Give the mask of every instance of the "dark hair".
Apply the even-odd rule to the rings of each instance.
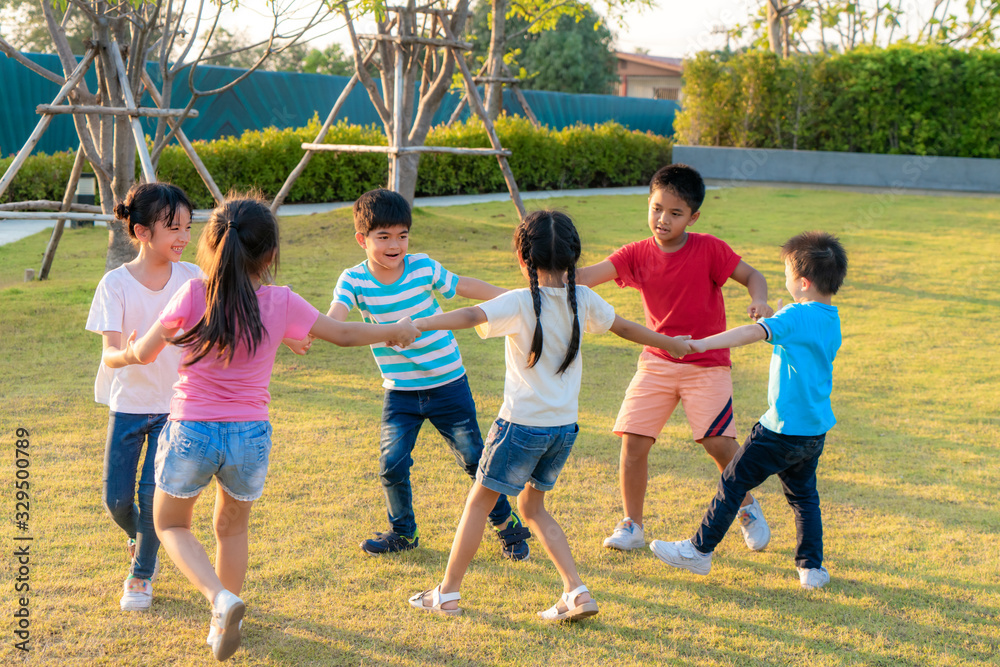
[[[128,191],[123,201],[117,203],[114,209],[114,216],[123,223],[133,243],[138,243],[138,238],[134,229],[137,224],[145,226],[153,233],[156,222],[162,218],[164,226],[168,227],[172,225],[178,207],[185,207],[189,213],[195,209],[184,191],[175,185],[157,182],[151,183],[135,184]]]
[[[810,231],[798,235],[787,241],[781,248],[781,259],[788,261],[794,275],[811,281],[822,294],[836,294],[843,282],[847,272],[848,262],[846,252],[836,236],[820,231]]]
[[[217,357],[223,358],[226,364],[231,361],[238,345],[244,344],[252,355],[265,335],[253,282],[255,278],[265,283],[270,281],[278,263],[278,224],[267,203],[255,193],[247,194],[230,194],[224,202],[214,209],[199,239],[198,261],[206,275],[206,310],[201,319],[185,333],[171,340],[175,345],[191,348],[184,365],[190,365],[202,359],[215,347]]]
[[[687,165],[676,163],[661,168],[655,173],[650,182],[650,195],[659,190],[667,190],[672,192],[686,203],[691,209],[692,213],[698,211],[705,198],[705,184],[699,172]]]
[[[366,236],[376,229],[385,228],[401,225],[409,230],[412,223],[410,206],[404,197],[397,193],[386,189],[376,189],[364,193],[355,202],[353,206],[353,216],[356,231]]]
[[[558,372],[563,373],[577,356],[580,345],[580,328],[577,309],[575,267],[581,253],[581,242],[576,229],[568,215],[559,211],[542,210],[529,213],[515,231],[513,240],[515,253],[524,261],[528,272],[530,289],[536,320],[532,343],[528,358],[528,368],[532,367],[539,361],[543,347],[543,333],[540,319],[541,303],[537,271],[540,269],[560,275],[565,272],[567,276],[567,296],[573,315],[573,328],[567,352]]]

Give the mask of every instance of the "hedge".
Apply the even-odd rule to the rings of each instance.
[[[863,48],[828,56],[798,56],[783,60],[768,52],[749,51],[728,59],[704,52],[684,63],[684,108],[675,121],[676,141],[681,144],[991,158],[1000,157],[1000,53],[981,50],[964,51],[945,47],[901,44],[886,48]]]
[[[614,122],[593,126],[578,126],[557,130],[535,127],[524,118],[503,116],[495,124],[503,146],[513,151],[509,163],[521,190],[645,185],[657,168],[671,161],[671,139],[628,129]],[[305,127],[280,130],[273,128],[208,142],[195,142],[196,149],[222,191],[256,188],[272,198],[303,155],[301,143],[314,141],[320,127],[318,116]],[[317,152],[290,192],[286,203],[308,203],[352,200],[369,189],[385,185],[388,177],[387,158],[382,154]],[[416,195],[433,196],[504,191],[506,187],[499,166],[494,157],[426,154],[421,157]],[[73,160],[73,152],[50,155],[39,154],[28,159],[2,200],[61,199]],[[212,207],[213,199],[179,146],[165,148],[158,165],[158,176],[183,188],[199,207]],[[480,121],[472,119],[464,123],[434,128],[428,136],[427,145],[489,147],[489,141]],[[385,134],[373,125],[365,127],[339,123],[333,126],[326,139],[327,143],[385,145]],[[6,169],[12,158],[0,159],[0,171]]]

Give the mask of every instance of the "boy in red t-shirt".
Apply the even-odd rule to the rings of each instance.
[[[635,287],[641,293],[648,328],[669,336],[688,334],[698,339],[726,331],[725,309],[721,287],[730,278],[747,287],[751,300],[747,313],[753,319],[771,316],[774,312],[767,304],[767,284],[762,274],[743,261],[726,243],[710,235],[686,232],[698,220],[706,189],[699,172],[683,164],[671,164],[658,170],[650,182],[648,222],[653,237],[626,245],[601,262],[577,271],[577,284],[591,287],[612,280],[621,287]],[[623,550],[644,548],[643,508],[648,476],[648,453],[678,402],[682,402],[695,442],[700,442],[722,472],[738,450],[733,414],[729,351],[724,349],[674,358],[664,351],[646,347],[639,358],[637,371],[628,388],[613,430],[622,440],[619,477],[625,517],[604,542],[605,547]],[[738,516],[746,544],[755,551],[765,548],[771,533],[757,501],[747,492]]]

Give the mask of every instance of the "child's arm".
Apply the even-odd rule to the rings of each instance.
[[[490,300],[508,291],[484,281],[466,276],[460,276],[456,286],[456,295],[467,298],[482,301]]]
[[[141,339],[136,340],[136,331],[132,332],[126,342],[122,357],[125,365],[140,364],[145,365],[154,361],[167,343],[166,339],[174,335],[180,327],[170,328],[163,326],[160,322],[156,322]]]
[[[766,280],[760,272],[741,260],[730,277],[746,287],[751,298],[751,303],[747,309],[748,316],[755,320],[772,316],[774,312],[767,303],[768,291]]]
[[[106,331],[102,333],[103,342],[102,361],[107,367],[115,369],[127,366],[129,363],[126,359],[127,348],[122,347],[122,336],[121,332],[113,331]]]
[[[676,358],[680,358],[689,352],[686,342],[691,336],[682,336],[672,337],[657,333],[641,325],[616,315],[610,331],[622,338],[640,344],[665,350]]]
[[[487,321],[486,313],[476,305],[424,318],[417,319],[414,323],[419,331],[452,330],[473,328]]]
[[[316,322],[310,330],[308,335],[323,339],[342,347],[351,346],[360,346],[383,342],[401,347],[405,347],[413,342],[420,333],[408,317],[391,324],[373,324],[358,322],[343,322],[328,316],[320,314]]]
[[[577,269],[575,274],[576,280],[576,284],[591,287],[616,279],[618,277],[618,273],[613,263],[609,260],[604,260],[596,264],[590,266]]]
[[[752,324],[738,327],[703,339],[687,341],[686,345],[689,349],[689,353],[702,353],[710,350],[731,348],[743,346],[766,339],[768,337],[768,333],[763,324]]]

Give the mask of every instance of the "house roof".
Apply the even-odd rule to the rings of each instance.
[[[639,63],[665,70],[674,73],[679,74],[683,72],[683,59],[678,58],[622,52],[616,52],[617,58],[631,62]]]

